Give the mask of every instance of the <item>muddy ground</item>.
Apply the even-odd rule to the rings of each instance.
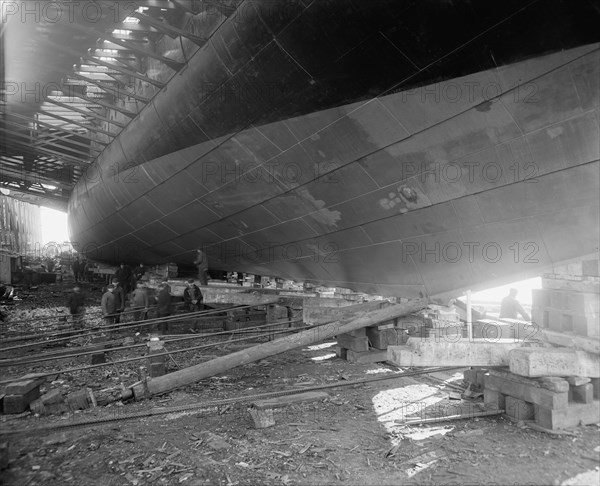
[[[13,485],[240,485],[272,484],[295,485],[354,484],[358,485],[435,484],[531,484],[558,485],[579,474],[599,467],[600,426],[581,426],[563,435],[549,435],[497,416],[419,425],[406,425],[403,419],[481,409],[479,403],[455,399],[462,384],[462,370],[405,377],[406,371],[387,364],[360,365],[348,363],[335,356],[333,341],[280,354],[202,381],[194,385],[140,402],[115,402],[109,406],[43,417],[27,412],[18,416],[2,415],[2,441],[8,441],[8,467],[1,472],[2,484]],[[249,401],[202,407],[206,401],[245,397],[271,391],[306,390],[319,385],[340,385],[367,377],[390,377],[386,380],[325,389],[329,397],[318,402],[274,410],[275,426],[257,429],[248,410]],[[58,389],[65,393],[87,386],[98,389],[124,382],[130,384],[137,380],[137,364],[121,365],[56,376],[44,385],[45,390]],[[205,351],[181,353],[174,359],[181,368],[266,340],[258,337],[248,342],[226,342],[222,337],[217,346]],[[58,285],[39,290],[40,294],[21,302],[19,308],[40,307],[36,301],[56,310],[65,291]],[[27,367],[3,369],[3,377],[18,376],[27,372],[66,368],[90,362],[82,357]],[[155,412],[156,415],[127,419],[128,414]],[[64,428],[82,420],[103,422]],[[128,356],[125,350],[113,359]],[[6,436],[17,430],[21,435]]]

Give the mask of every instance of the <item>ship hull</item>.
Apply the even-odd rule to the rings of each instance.
[[[393,87],[392,80],[386,80],[387,89],[376,97],[364,92],[329,99],[322,110],[318,105],[299,108],[303,90],[288,64],[278,57],[253,72],[268,79],[269,66],[286,72],[291,95],[266,82],[258,93],[240,88],[217,95],[223,113],[193,107],[188,101],[197,95],[191,82],[201,80],[201,58],[167,88],[180,94],[180,98],[163,93],[105,150],[97,164],[77,185],[69,205],[71,239],[82,253],[97,261],[192,264],[198,247],[208,253],[210,269],[242,271],[343,287],[374,294],[411,297],[421,295],[444,296],[537,275],[554,265],[597,253],[599,234],[599,45],[593,43],[430,83]],[[197,120],[208,113],[213,117],[204,124]],[[176,121],[179,130],[169,130],[170,120]]]

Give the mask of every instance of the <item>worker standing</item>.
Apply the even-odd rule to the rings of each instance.
[[[499,318],[518,319],[518,313],[522,316],[525,321],[530,321],[531,319],[527,312],[523,308],[520,303],[516,300],[516,296],[518,292],[518,290],[512,287],[509,291],[509,295],[502,299],[501,304]]]
[[[114,295],[115,286],[111,284],[110,286],[109,284],[106,291],[103,295],[101,301],[102,316],[103,316],[105,325],[110,325],[115,323],[115,317],[117,310],[117,300],[115,294]]]

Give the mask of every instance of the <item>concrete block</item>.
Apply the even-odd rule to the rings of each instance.
[[[501,366],[509,366],[509,351],[521,347],[522,343],[512,339],[500,340],[493,342],[482,340],[470,341],[462,338],[454,341],[430,339],[432,340],[409,337],[405,346],[388,346],[388,360],[400,367],[459,366],[478,366],[482,367]],[[528,344],[538,346],[534,342]]]
[[[540,405],[549,409],[561,409],[568,407],[568,392],[556,392],[543,388],[534,384],[528,384],[510,379],[497,376],[490,371],[490,374],[485,377],[484,390],[492,390],[528,402]]]
[[[506,396],[505,403],[505,413],[508,418],[513,421],[518,422],[518,421],[533,420],[534,418],[534,405],[525,401],[515,398],[511,396]]]
[[[580,403],[593,403],[593,395],[594,393],[593,386],[591,383],[588,383],[577,386],[572,385],[569,390],[569,401]],[[600,416],[599,419],[600,422]]]
[[[529,377],[556,376],[577,376],[600,377],[600,356],[583,351],[567,348],[520,348],[509,351],[509,365],[511,373]]]
[[[353,337],[348,334],[342,334],[337,336],[337,341],[338,345],[350,350],[359,352],[364,351],[368,351],[369,347],[368,338],[366,337]]]
[[[600,400],[595,400],[591,403],[586,404],[578,403],[573,403],[567,408],[559,410],[555,409],[550,409],[537,405],[535,407],[535,419],[536,423],[543,427],[555,430],[577,427],[581,424],[586,425],[598,423],[600,415]]]
[[[39,393],[39,381],[31,379],[32,380],[25,380],[17,382],[9,383],[6,387],[5,391],[6,395],[24,395],[28,393],[32,390],[37,387]]]
[[[388,360],[388,354],[387,350],[377,350],[358,352],[351,350],[347,350],[347,360],[352,363],[363,364],[380,362]]]
[[[347,358],[347,350],[344,348],[338,345],[337,347],[336,345],[336,356],[344,360],[348,359]]]
[[[600,399],[600,378],[591,378],[591,383],[593,387],[593,395],[594,399]]]
[[[21,413],[27,410],[31,402],[37,399],[40,395],[39,386],[36,387],[28,391],[27,393],[18,395],[5,395],[3,402],[4,412],[6,414],[14,414]]]

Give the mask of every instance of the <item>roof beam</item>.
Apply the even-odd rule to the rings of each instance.
[[[112,87],[106,84],[85,76],[79,74],[74,72],[70,75],[87,83],[94,85],[103,90],[120,99],[123,96],[131,97],[141,102],[146,103],[150,101],[149,99],[138,95],[132,92]]]
[[[161,55],[154,53],[151,51],[137,47],[128,42],[128,41],[117,39],[111,36],[103,36],[102,38],[114,44],[124,47],[133,52],[142,56],[150,57],[158,60],[166,65],[172,69],[178,71],[184,67],[184,63],[179,62]]]
[[[76,159],[64,154],[56,152],[55,151],[43,148],[33,148],[29,146],[14,141],[10,141],[6,140],[5,145],[22,154],[29,154],[35,157],[37,157],[40,153],[54,157],[58,159],[62,162],[73,165],[82,166],[89,166],[91,162],[86,162],[80,159]]]
[[[48,97],[44,100],[47,102],[82,114],[86,116],[90,116],[97,119],[105,122],[111,124],[115,125],[123,129],[126,125],[122,123],[112,120],[100,115],[95,112],[90,110],[88,111],[77,108],[68,104],[53,100]]]
[[[88,126],[80,122],[76,121],[48,112],[44,110],[38,110],[38,113],[54,118],[74,124],[83,128],[87,130],[96,132],[101,133],[108,136],[113,137],[119,135],[105,130],[93,127]]]
[[[202,46],[206,43],[207,39],[195,35],[154,18],[146,14],[138,12],[132,12],[130,16],[140,19],[140,22],[153,26],[158,30],[174,38],[178,36],[181,36],[190,40],[198,45]]]
[[[166,84],[156,80],[155,80],[129,69],[124,68],[112,63],[107,62],[94,57],[90,55],[84,55],[81,59],[88,61],[114,69],[122,73],[142,80],[161,88]]]

